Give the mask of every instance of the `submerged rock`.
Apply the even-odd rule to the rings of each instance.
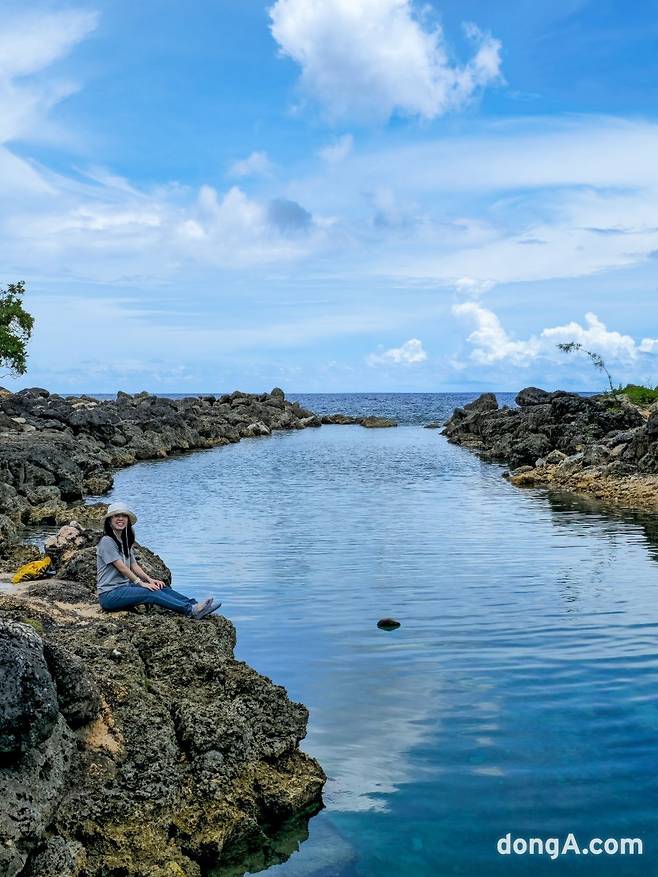
[[[359,421],[361,426],[368,428],[384,428],[397,427],[397,422],[391,419],[382,417],[370,416],[363,418]]]
[[[401,625],[401,623],[395,619],[391,618],[382,618],[377,623],[377,627],[384,630],[390,631],[399,628]]]

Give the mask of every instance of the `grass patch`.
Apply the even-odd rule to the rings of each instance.
[[[653,388],[632,384],[627,384],[624,388],[620,388],[615,392],[619,395],[623,395],[633,403],[640,406],[648,406],[657,401],[658,401],[658,387]]]

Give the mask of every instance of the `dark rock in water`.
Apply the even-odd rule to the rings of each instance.
[[[334,414],[326,414],[321,416],[321,422],[324,424],[351,425],[360,424],[362,418],[342,413],[336,413]]]
[[[367,428],[384,428],[397,427],[397,422],[391,419],[382,417],[370,416],[360,420],[360,425]]]
[[[437,421],[432,421],[426,424],[425,424],[424,428],[429,429],[439,429],[444,425]]]
[[[390,631],[398,628],[401,626],[400,622],[392,618],[382,618],[377,623],[377,627],[384,630]]]
[[[298,425],[302,428],[315,427],[319,427],[322,425],[322,421],[317,415],[312,415],[308,417],[301,418]]]

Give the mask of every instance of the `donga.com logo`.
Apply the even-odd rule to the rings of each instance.
[[[643,855],[643,841],[638,838],[611,838],[603,839],[596,837],[589,840],[584,845],[579,843],[573,833],[569,833],[564,839],[558,837],[538,838],[525,838],[517,837],[513,839],[510,832],[497,840],[497,852],[501,855],[545,855],[554,860],[561,856],[570,855]]]

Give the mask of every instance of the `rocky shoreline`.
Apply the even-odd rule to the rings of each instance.
[[[234,393],[172,400],[143,393],[103,402],[88,396],[64,398],[35,387],[16,394],[0,393],[0,563],[6,571],[39,555],[37,547],[20,542],[22,530],[36,524],[67,524],[46,545],[58,576],[12,586],[8,574],[0,577],[0,873],[5,877],[195,877],[256,852],[265,858],[278,829],[294,816],[297,825],[319,809],[325,776],[319,764],[298,749],[306,733],[307,709],[288,700],[285,690],[234,658],[235,628],[222,616],[197,622],[152,607],[111,614],[101,612],[95,597],[95,550],[106,505],[85,506],[84,495],[106,493],[112,486],[112,471],[140,461],[226,444],[284,429],[302,429],[328,423],[362,423],[362,419],[328,415],[322,420],[276,389],[269,394]],[[140,562],[152,575],[171,582],[171,574],[160,558],[143,546],[136,546]]]
[[[17,586],[0,582],[0,873],[5,877],[110,877],[199,877],[208,869],[240,860],[254,850],[266,851],[274,834],[290,817],[318,812],[325,776],[317,762],[299,750],[309,715],[304,705],[289,701],[285,690],[234,658],[235,628],[226,618],[217,617],[198,622],[153,608],[108,614],[98,608],[92,584],[51,578]]]
[[[658,408],[641,409],[624,398],[607,395],[587,397],[563,391],[549,392],[529,386],[516,396],[517,408],[500,407],[493,393],[485,393],[473,402],[455,410],[442,431],[450,442],[469,448],[484,459],[505,464],[511,469],[505,474],[514,485],[521,487],[542,487],[590,495],[605,503],[621,507],[655,511],[658,507]]]

